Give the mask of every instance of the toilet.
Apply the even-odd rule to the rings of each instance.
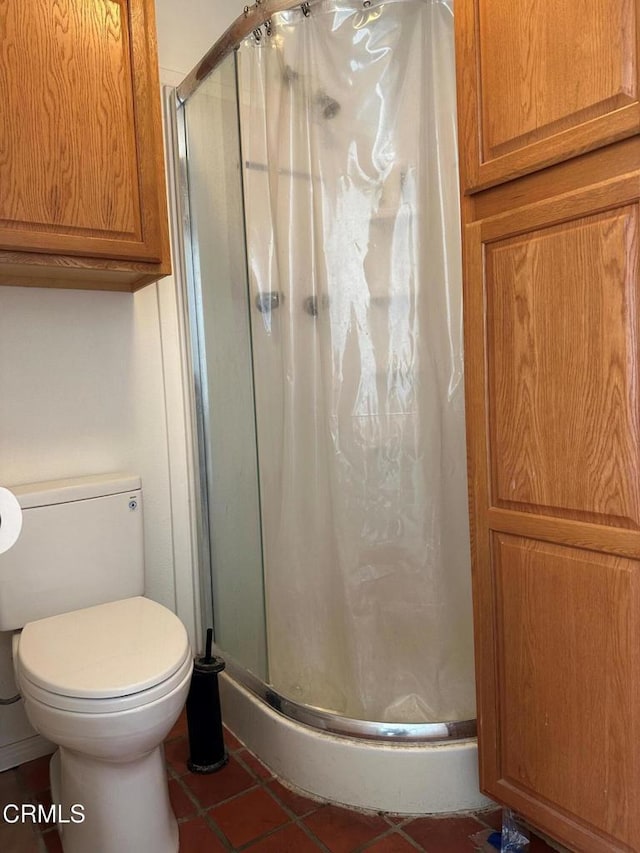
[[[144,597],[144,567],[141,483],[137,475],[113,474],[11,487],[23,510],[22,532],[15,546],[0,557],[0,631],[13,630],[13,664],[28,718],[35,729],[58,747],[50,763],[51,793],[59,818],[58,827],[65,853],[174,853],[179,849],[177,824],[170,805],[162,745],[186,701],[193,661],[186,630],[180,620],[166,608]]]

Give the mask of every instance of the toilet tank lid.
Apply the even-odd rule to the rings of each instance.
[[[140,476],[124,472],[112,473],[41,482],[8,487],[17,498],[22,509],[53,505],[112,495],[140,489],[141,485]]]

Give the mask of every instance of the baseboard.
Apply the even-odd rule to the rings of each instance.
[[[45,755],[53,753],[56,747],[47,740],[39,735],[34,736],[12,743],[0,747],[0,772],[4,771]]]

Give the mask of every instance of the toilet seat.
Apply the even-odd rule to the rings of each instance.
[[[57,710],[88,714],[115,714],[149,705],[166,697],[181,686],[185,679],[189,679],[193,665],[190,653],[178,671],[165,681],[149,689],[119,697],[92,699],[73,697],[48,691],[36,685],[23,675],[21,675],[20,682],[21,691],[25,699],[39,702]]]
[[[148,704],[165,696],[184,680],[192,665],[191,652],[185,628],[177,617],[166,608],[146,598],[134,597],[63,614],[26,624],[17,643],[17,666],[22,690],[28,697],[54,708],[85,713],[111,713]]]

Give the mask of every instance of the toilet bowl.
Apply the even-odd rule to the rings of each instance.
[[[185,628],[171,611],[144,597],[136,596],[29,622],[13,639],[13,654],[16,676],[30,721],[36,730],[59,747],[51,764],[52,799],[68,822],[58,824],[65,853],[175,853],[178,849],[177,823],[170,807],[162,744],[185,704],[192,668],[192,656]]]

